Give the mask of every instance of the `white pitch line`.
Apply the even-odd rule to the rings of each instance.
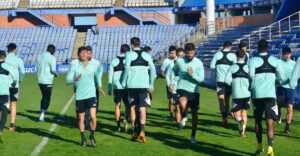
[[[48,143],[49,139],[50,138],[46,136],[44,137],[43,137],[42,141],[39,143],[31,154],[31,156],[38,156],[39,154],[42,150],[44,146]],[[60,116],[64,115],[68,109],[75,97],[74,94],[69,100],[65,106],[62,110],[59,115]],[[55,128],[56,130],[57,124],[55,123],[53,123],[48,131],[50,131],[50,133],[54,132]]]

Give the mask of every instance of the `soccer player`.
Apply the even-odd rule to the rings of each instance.
[[[145,136],[146,114],[147,107],[151,105],[149,96],[148,91],[152,92],[154,89],[154,81],[156,77],[156,73],[154,64],[150,54],[143,52],[140,48],[140,39],[134,36],[131,40],[132,51],[128,52],[125,58],[125,68],[124,79],[121,81],[124,88],[127,88],[128,92],[129,105],[131,106],[131,120],[133,124],[133,134],[131,140],[135,140],[139,137],[141,143],[146,143],[147,141]],[[150,69],[150,75],[148,74]]]
[[[267,128],[268,142],[268,156],[274,156],[273,146],[274,132],[273,121],[278,119],[278,108],[276,102],[276,78],[280,81],[285,81],[286,79],[281,65],[279,59],[268,55],[268,42],[263,39],[258,42],[258,48],[259,56],[250,59],[249,66],[250,75],[252,82],[252,94],[254,109],[255,126],[257,142],[258,142],[258,147],[256,153],[259,156],[263,150],[262,143],[262,134],[263,130],[262,125],[263,115],[265,111],[265,116]]]
[[[162,78],[165,78],[166,74],[166,72],[170,66],[170,65],[173,66],[174,62],[175,59],[176,61],[176,47],[174,46],[170,46],[169,49],[169,57],[163,61],[162,65],[161,66],[160,74]],[[173,105],[174,101],[172,94],[172,92],[170,92],[168,86],[166,85],[167,98],[169,99],[169,114],[170,112],[169,120],[172,121],[174,120],[173,113],[174,113],[174,109]]]
[[[76,98],[76,110],[78,117],[78,121],[81,137],[81,147],[85,147],[86,145],[85,126],[84,122],[85,118],[85,113],[86,109],[89,109],[90,117],[90,123],[91,121],[90,128],[91,132],[89,138],[93,147],[96,147],[96,141],[94,135],[96,128],[96,109],[97,105],[96,102],[95,79],[96,79],[99,86],[99,92],[102,86],[101,75],[101,66],[95,62],[89,61],[89,57],[85,47],[80,47],[78,50],[78,56],[80,56],[79,61],[73,63],[67,75],[66,80],[67,84],[71,84],[74,83],[76,88],[75,96]]]
[[[121,80],[123,79],[125,67],[125,56],[128,51],[130,51],[130,46],[126,44],[122,44],[124,45],[121,45],[121,51],[120,55],[113,59],[110,65],[109,70],[108,92],[110,96],[113,88],[115,107],[115,117],[117,125],[117,131],[120,132],[121,130],[121,125],[120,127],[121,119],[121,102],[122,100],[125,106],[125,113],[124,126],[125,132],[127,132],[128,126],[128,122],[130,118],[130,109],[128,99],[128,93],[126,89],[121,85]]]
[[[244,62],[247,64],[248,64],[250,58],[248,48],[246,43],[241,41],[239,44],[239,50],[236,52],[243,51],[244,51],[246,55],[245,58]]]
[[[185,125],[186,120],[187,122],[187,116],[185,113],[182,117],[181,115],[180,104],[178,95],[176,91],[177,90],[177,86],[179,78],[179,76],[177,75],[172,75],[172,73],[175,63],[176,65],[176,60],[174,60],[174,64],[170,64],[170,66],[166,72],[166,78],[167,86],[169,86],[169,91],[172,92],[173,96],[174,104],[176,112],[176,122],[178,126],[179,129],[182,129]],[[182,48],[178,48],[176,51],[177,59],[185,56],[184,49]],[[174,85],[173,86],[173,90],[170,85],[171,85],[171,81],[173,81]]]
[[[198,117],[199,101],[200,103],[199,85],[204,79],[204,69],[203,64],[200,60],[195,57],[195,45],[191,43],[187,43],[185,46],[186,56],[177,60],[175,65],[173,69],[173,75],[178,75],[179,79],[177,83],[177,93],[178,93],[181,111],[182,113],[186,112],[188,107],[191,109],[192,119],[192,131],[190,140],[192,144],[196,144],[196,138],[195,138],[197,127]],[[175,83],[174,78],[172,82],[171,80],[170,90],[174,91],[174,86],[176,82]]]
[[[54,77],[57,77],[56,64],[56,59],[54,55],[54,54],[56,50],[55,46],[50,44],[47,48],[47,52],[46,52],[39,56],[38,57],[35,64],[35,70],[37,74],[39,87],[41,91],[42,95],[42,97],[40,109],[41,109],[40,114],[39,120],[42,121],[44,121],[46,111],[47,111],[49,106],[52,92],[52,88],[53,82]]]
[[[288,83],[290,82],[286,81],[284,82],[282,82],[277,88],[277,101],[279,109],[279,121],[281,124],[281,107],[286,106],[287,106],[286,125],[284,131],[285,133],[290,134],[291,134],[290,130],[289,128],[292,120],[293,110],[293,105],[295,104],[296,90],[291,88]],[[296,63],[295,61],[291,60],[291,49],[288,47],[284,47],[282,50],[282,54],[283,60],[280,60],[280,62],[284,70],[284,73],[286,78],[290,78],[292,75],[293,70]]]
[[[237,63],[231,66],[225,78],[225,83],[231,86],[232,88],[232,110],[231,108],[232,115],[239,124],[239,132],[241,137],[245,137],[245,132],[247,121],[247,111],[250,107],[250,98],[251,94],[250,91],[251,87],[250,89],[251,82],[250,84],[249,68],[245,61],[246,59],[246,54],[243,50],[239,50],[236,55],[237,55]]]
[[[17,45],[13,43],[10,43],[7,47],[8,54],[6,58],[5,62],[9,63],[12,67],[17,73],[17,79],[20,79],[17,82],[15,87],[10,87],[9,92],[10,90],[10,96],[9,101],[10,99],[11,119],[9,131],[14,131],[15,129],[15,123],[17,108],[17,104],[19,93],[19,82],[20,84],[23,80],[25,73],[24,63],[23,63],[22,59],[17,56],[16,55],[16,51]]]
[[[219,102],[219,107],[222,115],[223,121],[222,125],[223,127],[227,127],[227,119],[229,111],[229,101],[231,94],[231,87],[227,85],[224,81],[225,81],[225,77],[231,65],[232,65],[237,62],[236,55],[232,52],[231,51],[232,47],[232,43],[229,41],[225,41],[223,46],[223,50],[220,51],[215,54],[210,65],[210,68],[215,69],[216,74],[217,90],[217,94]]]
[[[6,55],[5,51],[0,50],[0,143],[3,143],[3,130],[4,130],[7,118],[9,105],[9,96],[10,94],[9,89],[12,85],[14,88],[16,84],[19,80],[16,72],[14,68],[9,64],[5,62]]]

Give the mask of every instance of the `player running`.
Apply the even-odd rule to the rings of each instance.
[[[130,108],[128,104],[128,93],[126,89],[121,85],[121,80],[123,79],[125,67],[125,56],[128,51],[130,51],[130,46],[126,44],[122,44],[120,52],[121,51],[120,55],[113,59],[110,65],[109,70],[108,92],[109,95],[113,94],[112,93],[112,88],[113,90],[115,106],[115,117],[117,125],[117,131],[120,132],[121,130],[121,125],[120,127],[121,119],[121,102],[122,100],[125,106],[125,111],[124,128],[126,133],[128,129],[128,122],[130,119]]]
[[[197,127],[198,118],[199,100],[200,96],[199,91],[199,85],[204,79],[204,69],[203,64],[200,60],[195,57],[195,45],[191,43],[189,43],[185,45],[186,56],[177,60],[175,66],[174,66],[172,75],[177,75],[179,76],[179,80],[177,82],[177,92],[179,97],[180,107],[182,114],[187,111],[188,107],[191,109],[192,117],[192,131],[190,140],[192,144],[196,144],[196,138],[195,138]],[[175,83],[174,78],[172,82],[171,80],[170,90],[174,90]]]
[[[228,120],[227,119],[229,111],[229,101],[231,94],[231,87],[227,85],[224,81],[225,81],[225,77],[231,65],[232,65],[237,62],[236,55],[232,52],[231,51],[232,47],[232,43],[229,41],[225,41],[223,46],[223,50],[220,51],[215,54],[210,65],[210,68],[215,69],[216,74],[217,90],[217,94],[219,102],[219,107],[222,115],[223,121],[222,126],[227,128],[227,124]]]
[[[44,121],[46,111],[47,111],[49,106],[52,92],[52,88],[54,76],[57,77],[56,64],[56,59],[54,55],[56,49],[54,45],[48,45],[47,50],[48,51],[39,56],[38,57],[35,64],[35,70],[37,74],[39,87],[41,91],[42,95],[42,97],[40,109],[41,109],[40,114],[39,120],[42,121]]]
[[[181,116],[180,104],[178,95],[176,91],[177,90],[177,86],[179,78],[179,76],[177,75],[172,75],[172,72],[174,67],[176,63],[176,60],[174,60],[174,63],[170,64],[170,66],[166,72],[166,82],[168,87],[169,85],[169,91],[172,92],[176,114],[176,122],[179,129],[179,130],[183,128],[185,125],[186,120],[187,122],[187,117],[186,113]],[[184,49],[182,48],[178,48],[176,51],[177,59],[185,56]],[[175,82],[174,83],[173,89],[171,91],[171,81]]]
[[[0,143],[3,143],[3,130],[4,130],[7,119],[8,112],[9,106],[9,94],[10,96],[9,88],[11,87],[15,87],[16,84],[19,80],[16,72],[14,68],[9,64],[5,62],[6,56],[6,55],[5,51],[0,50]]]
[[[259,56],[252,58],[249,63],[250,75],[252,82],[252,91],[254,110],[255,125],[257,142],[258,142],[258,147],[255,155],[260,155],[263,150],[262,143],[262,134],[263,130],[262,125],[263,115],[265,111],[266,124],[267,126],[268,142],[268,156],[274,156],[273,146],[274,132],[273,121],[278,119],[278,108],[276,102],[276,86],[275,82],[276,80],[276,76],[278,75],[277,79],[280,81],[285,81],[285,76],[280,62],[277,58],[268,55],[268,42],[263,39],[258,42],[258,48]]]
[[[162,78],[164,78],[166,77],[166,73],[170,66],[174,66],[174,62],[176,59],[176,47],[174,46],[170,46],[169,49],[169,54],[168,52],[169,57],[168,58],[164,60],[161,66],[160,74]],[[169,120],[172,121],[174,120],[174,115],[173,117],[174,110],[174,106],[173,108],[174,102],[174,98],[173,100],[172,91],[171,93],[167,85],[166,86],[167,97],[169,101],[169,114],[170,112]]]
[[[145,135],[146,115],[147,106],[149,108],[151,104],[150,99],[148,92],[150,89],[151,93],[154,89],[154,81],[156,77],[156,73],[154,64],[150,54],[143,52],[140,48],[140,39],[134,36],[131,40],[132,51],[127,53],[125,59],[125,68],[124,79],[121,81],[124,88],[127,88],[128,92],[129,105],[131,106],[131,120],[133,124],[133,131],[132,140],[136,140],[139,134],[141,144],[147,142]],[[150,69],[150,75],[148,74]]]
[[[279,121],[281,124],[281,107],[287,106],[286,125],[284,131],[284,133],[291,134],[290,129],[290,127],[289,129],[292,120],[293,110],[293,106],[295,103],[296,94],[296,90],[291,88],[289,85],[289,81],[284,81],[286,82],[282,82],[277,88],[277,100],[279,112]],[[287,47],[284,47],[282,50],[282,54],[283,60],[280,60],[280,62],[284,70],[284,73],[286,78],[290,78],[292,75],[293,70],[296,63],[295,61],[291,60],[291,49]]]
[[[8,54],[5,61],[5,62],[9,63],[14,70],[16,71],[18,80],[15,86],[16,87],[10,87],[9,92],[10,90],[10,99],[9,97],[10,103],[10,108],[11,112],[10,117],[11,115],[11,120],[10,124],[9,131],[14,131],[15,129],[15,123],[17,108],[17,104],[19,93],[19,82],[20,84],[23,80],[25,74],[25,70],[23,60],[17,56],[16,55],[16,51],[17,45],[13,43],[11,43],[7,46]]]
[[[81,46],[78,50],[78,56],[80,56],[79,61],[73,63],[70,70],[67,75],[66,80],[67,84],[71,84],[74,83],[76,88],[75,96],[76,98],[76,111],[78,115],[79,123],[79,127],[81,135],[81,147],[85,147],[86,145],[85,126],[84,122],[85,118],[85,113],[86,109],[89,109],[90,117],[90,128],[91,132],[89,138],[93,147],[96,147],[96,141],[94,135],[96,128],[96,106],[97,108],[96,99],[96,91],[95,87],[90,87],[95,85],[95,78],[99,86],[99,92],[102,86],[101,75],[101,66],[95,62],[89,61],[89,57],[85,48]]]
[[[225,78],[225,83],[231,86],[232,88],[232,110],[231,108],[232,115],[239,124],[239,132],[241,137],[245,137],[245,132],[247,121],[247,111],[250,107],[250,96],[251,96],[250,92],[251,86],[249,72],[249,68],[245,61],[246,59],[246,53],[242,50],[241,50],[237,52],[237,63],[231,66]]]

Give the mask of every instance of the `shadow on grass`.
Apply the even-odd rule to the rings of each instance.
[[[226,156],[224,155],[233,156],[250,155],[254,155],[251,153],[245,152],[234,149],[228,148],[224,146],[210,143],[205,142],[201,141],[194,145],[189,143],[189,140],[179,136],[172,134],[163,133],[153,132],[147,132],[147,135],[159,141],[168,146],[172,147],[176,149],[188,149],[192,150],[196,152],[203,153],[214,156]]]
[[[26,128],[18,127],[17,125],[16,130],[17,132],[22,133],[29,133],[27,132],[34,134],[38,136],[45,137],[49,137],[47,138],[57,140],[70,143],[74,144],[79,145],[79,143],[75,141],[64,138],[60,136],[54,134],[54,132],[51,132],[47,130],[38,128]]]

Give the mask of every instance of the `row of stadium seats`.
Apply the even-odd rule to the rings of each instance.
[[[240,27],[231,27],[221,33],[216,36],[211,36],[205,41],[202,44],[198,45],[197,52],[197,56],[202,60],[205,65],[209,65],[214,54],[216,52],[220,49],[222,48],[224,41],[228,40],[232,42],[233,42],[238,39],[243,37],[245,35],[249,34],[253,31],[258,29],[261,26],[244,26]]]
[[[206,1],[204,0],[185,0],[182,6],[185,7],[189,7],[202,6],[206,6]],[[259,0],[215,0],[215,4],[217,5],[224,4],[230,4],[241,3],[245,3],[250,2],[257,1]]]
[[[164,7],[169,6],[173,6],[173,0],[125,0],[125,2],[124,6],[127,7],[136,7],[149,6],[147,7],[152,6],[159,6]]]
[[[142,46],[150,46],[152,49],[152,56],[156,56],[156,53],[161,52],[166,49],[167,49],[169,45],[181,38],[186,34],[190,32],[192,28],[187,25],[174,25],[170,26],[166,25],[162,26],[152,25],[147,25],[145,26],[132,26],[110,27],[100,27],[97,33],[92,30],[88,30],[86,42],[85,45],[91,45],[95,52],[95,58],[100,60],[103,63],[110,63],[111,59],[119,54],[120,50],[120,46],[123,44],[130,44],[130,38],[135,37],[140,37]]]
[[[0,0],[0,9],[13,9],[17,8],[20,2],[20,0]]]
[[[26,65],[34,64],[36,59],[38,55],[46,51],[48,44],[54,44],[56,47],[56,53],[55,55],[57,59],[57,64],[64,64],[65,60],[71,58],[72,53],[76,37],[77,30],[76,30],[71,27],[56,28],[46,27],[39,27],[35,28],[0,28],[0,50],[6,50],[6,46],[10,43],[16,43],[18,47],[17,49],[17,53],[23,60]]]
[[[113,7],[115,0],[83,0],[85,1],[79,0],[30,0],[29,7],[30,8],[98,8],[109,7]]]

